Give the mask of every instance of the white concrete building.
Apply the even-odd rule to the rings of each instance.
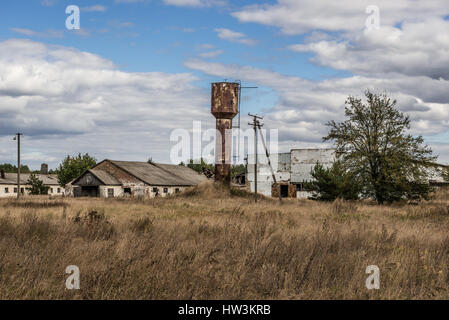
[[[288,153],[283,153],[270,155],[270,159],[275,175],[275,177],[280,186],[281,197],[289,197],[306,198],[311,195],[309,192],[304,191],[304,183],[312,180],[310,172],[318,162],[326,168],[331,166],[335,160],[335,149],[293,149]],[[265,154],[258,155],[257,178],[257,185],[258,193],[271,197],[278,197],[267,158]],[[255,189],[254,161],[255,162],[254,155],[248,155],[247,166],[247,180],[250,186],[250,189],[253,193]]]
[[[17,197],[17,173],[5,173],[2,171],[0,171],[0,198]],[[49,195],[60,196],[64,195],[64,188],[60,187],[58,183],[57,176],[52,174],[36,174],[36,177],[40,180],[42,180],[45,186],[49,187],[48,192]],[[31,174],[20,174],[20,189],[22,195],[28,195],[29,193],[26,189],[30,187],[27,182]]]
[[[283,153],[270,155],[270,159],[274,170],[276,179],[280,185],[281,197],[309,198],[312,194],[304,190],[304,183],[312,181],[311,171],[318,162],[325,168],[331,167],[336,159],[335,149],[293,149],[288,153]],[[271,197],[276,197],[278,196],[265,153],[258,156],[258,166],[257,185],[258,193]],[[443,175],[444,170],[449,170],[448,166],[435,163],[425,169],[427,173],[429,185],[440,187],[445,187],[449,186],[449,181],[444,180]],[[254,155],[249,155],[247,162],[247,180],[249,184],[251,192],[254,192],[255,179],[254,170]]]

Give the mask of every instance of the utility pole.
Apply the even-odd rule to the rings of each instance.
[[[21,190],[19,189],[21,188],[20,183],[20,175],[21,171],[20,158],[20,137],[24,134],[20,133],[18,133],[17,133],[15,138],[14,136],[14,140],[17,140],[17,166],[18,170],[17,179],[17,199],[21,198],[20,197]]]
[[[261,128],[264,124],[260,124],[259,119],[264,119],[262,117],[248,113],[249,116],[253,117],[253,122],[248,124],[253,126],[254,132],[254,147],[255,157],[254,170],[255,178],[254,176],[255,190],[255,202],[257,202],[257,164],[258,160],[257,141],[257,128],[259,131],[265,152],[271,172],[273,181],[275,185],[276,189],[278,193],[279,200],[282,204],[282,197],[280,192],[280,188],[277,182],[274,171],[272,167],[270,158],[268,150],[262,133]]]
[[[257,129],[258,119],[263,119],[262,117],[248,113],[249,117],[253,117],[253,122],[248,124],[253,126],[254,132],[254,152],[255,156],[254,171],[254,186],[255,202],[257,202],[257,165],[258,159],[257,144]]]
[[[276,189],[278,193],[279,200],[282,204],[282,198],[281,194],[280,187],[277,182],[274,171],[272,167],[270,158],[268,150],[266,145],[265,140],[262,133],[261,128],[262,125],[257,120],[257,124],[263,145],[268,162],[271,172],[273,181],[275,185]]]

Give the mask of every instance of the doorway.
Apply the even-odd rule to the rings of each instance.
[[[284,198],[288,198],[288,187],[290,186],[286,185],[280,185],[280,189],[281,197]]]

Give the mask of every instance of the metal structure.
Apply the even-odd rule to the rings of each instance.
[[[262,117],[248,113],[249,116],[253,118],[253,122],[248,124],[253,126],[254,132],[254,155],[255,159],[254,166],[254,186],[255,202],[257,202],[257,172],[258,154],[257,147],[258,143],[257,138],[257,128],[259,131],[265,152],[271,172],[272,178],[274,182],[275,186],[278,191],[279,199],[282,203],[282,196],[281,198],[280,188],[277,182],[274,171],[272,167],[270,158],[268,150],[266,146],[265,140],[262,133],[261,128],[263,125],[262,123],[261,125],[259,120],[263,120],[263,117]]]
[[[220,133],[216,140],[215,159],[215,181],[228,185],[230,185],[231,162],[232,144],[232,120],[239,112],[240,82],[218,82],[216,83],[212,83],[211,94],[211,112],[216,119],[216,125],[217,135]]]
[[[18,132],[14,138],[14,140],[17,140],[17,166],[18,170],[17,179],[17,199],[21,198],[20,197],[21,192],[20,179],[21,170],[20,157],[20,138],[23,134]]]

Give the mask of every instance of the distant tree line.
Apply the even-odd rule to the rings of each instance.
[[[0,164],[0,169],[3,169],[5,173],[18,173],[18,169],[16,165],[14,165],[7,163],[3,163],[5,164]],[[21,165],[21,173],[31,173],[31,171],[27,165]]]
[[[195,161],[191,158],[186,165],[183,161],[179,164],[190,168],[199,173],[203,173],[205,170],[209,170],[213,173],[215,169],[215,165],[207,163],[203,158],[199,159],[201,160]],[[232,178],[236,175],[247,172],[246,171],[246,169],[245,165],[241,164],[235,164],[231,165],[231,178]]]

